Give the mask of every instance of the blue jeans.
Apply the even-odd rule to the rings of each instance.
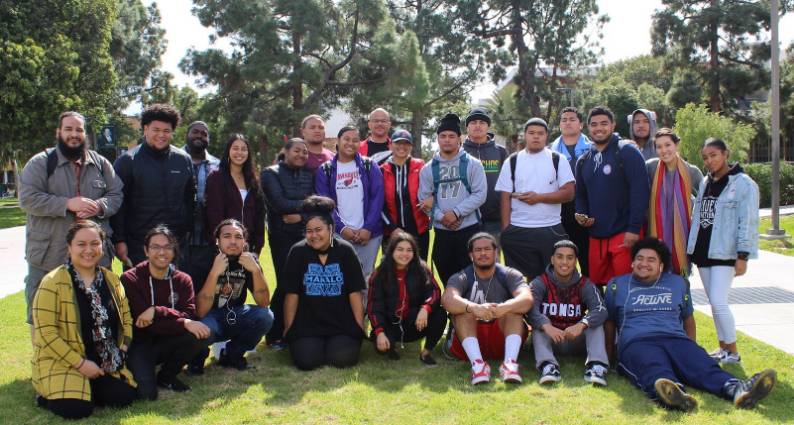
[[[246,351],[253,350],[272,326],[274,318],[273,314],[268,308],[245,304],[231,309],[223,308],[212,308],[201,321],[211,330],[210,337],[206,340],[206,344],[210,345],[216,342],[229,341],[226,345],[226,355],[231,359],[236,359],[242,357]]]

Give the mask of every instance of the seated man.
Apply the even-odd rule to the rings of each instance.
[[[262,270],[254,254],[246,251],[247,230],[239,221],[232,219],[225,219],[217,227],[214,233],[220,252],[216,257],[206,281],[198,294],[197,315],[210,330],[210,336],[206,341],[208,345],[217,342],[229,340],[221,354],[219,364],[224,367],[233,367],[244,371],[248,366],[244,355],[246,351],[253,350],[273,324],[273,314],[267,307],[270,301],[270,293]],[[191,365],[191,373],[198,374],[209,351],[205,351],[200,361],[194,361]],[[252,293],[256,305],[245,304],[248,290]]]
[[[665,272],[669,268],[671,255],[665,243],[653,238],[645,238],[632,246],[632,273],[611,279],[606,290],[606,305],[609,315],[604,327],[608,353],[612,355],[616,328],[618,329],[617,352],[617,369],[650,397],[657,400],[665,407],[687,411],[697,407],[697,400],[683,390],[685,384],[733,401],[738,408],[752,408],[771,391],[776,381],[776,372],[770,368],[741,381],[722,369],[694,340],[694,325],[693,310],[685,280],[680,276]]]
[[[517,359],[520,348],[527,335],[527,328],[522,316],[529,311],[533,302],[532,295],[523,275],[515,269],[496,264],[498,245],[496,239],[488,233],[478,232],[470,238],[467,245],[469,255],[473,264],[451,277],[447,283],[442,299],[442,304],[452,317],[455,336],[450,349],[451,353],[462,360],[470,360],[472,369],[472,385],[490,381],[490,366],[483,359],[483,353],[487,359],[504,359],[499,371],[503,382],[521,383]]]
[[[535,302],[528,316],[528,320],[533,329],[532,337],[537,369],[541,371],[540,384],[557,382],[561,379],[559,364],[554,356],[554,351],[563,354],[578,354],[586,350],[587,356],[584,380],[590,383],[603,386],[607,384],[605,376],[608,368],[608,360],[605,347],[603,324],[608,316],[600,292],[590,280],[580,275],[576,269],[578,250],[577,246],[570,240],[562,240],[554,244],[551,262],[546,271],[531,282],[530,287]]]

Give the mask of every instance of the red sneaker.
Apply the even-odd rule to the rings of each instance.
[[[477,359],[472,366],[472,373],[471,384],[476,385],[482,383],[486,383],[490,381],[490,366],[485,362],[481,359]]]
[[[518,363],[514,360],[510,360],[510,361],[502,363],[499,369],[501,380],[506,383],[513,383],[517,384],[523,382],[519,372],[519,367]]]

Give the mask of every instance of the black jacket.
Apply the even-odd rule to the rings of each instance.
[[[312,173],[303,168],[297,169],[290,168],[282,161],[263,170],[260,176],[260,180],[267,204],[268,216],[268,227],[270,231],[279,231],[301,235],[303,228],[302,223],[288,224],[284,223],[281,215],[300,213],[302,201],[314,193],[314,177]]]
[[[401,319],[398,315],[400,306],[402,302],[399,285],[390,285],[381,267],[370,275],[367,308],[367,313],[375,336],[384,331],[386,327],[393,324]],[[436,309],[441,308],[440,301],[440,289],[429,269],[425,268],[424,276],[412,276],[406,273],[405,280],[405,293],[407,309],[403,316],[407,319],[415,318],[420,309],[425,309],[429,313]]]
[[[193,227],[196,189],[191,159],[185,152],[172,146],[161,152],[156,151],[144,143],[115,160],[114,168],[124,184],[123,190],[124,199],[121,207],[111,221],[114,233],[114,242],[124,242],[142,245],[146,233],[157,224],[166,224],[181,240]]]

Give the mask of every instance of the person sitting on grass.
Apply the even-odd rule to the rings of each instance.
[[[470,360],[473,385],[490,381],[490,366],[483,359],[505,358],[499,370],[503,382],[520,383],[522,379],[520,375],[517,360],[521,345],[529,332],[522,316],[529,311],[533,303],[532,295],[524,277],[518,270],[495,263],[499,248],[496,239],[488,233],[478,232],[469,239],[467,246],[472,264],[449,279],[441,303],[452,317],[454,336],[449,350],[452,355],[462,360]]]
[[[235,219],[225,219],[215,228],[214,235],[220,252],[216,257],[207,279],[198,295],[197,308],[197,315],[210,330],[210,337],[204,341],[207,346],[217,342],[228,341],[220,356],[219,365],[244,370],[249,367],[243,354],[254,349],[273,324],[273,314],[268,308],[270,301],[270,293],[261,267],[255,255],[249,251],[246,241],[248,237],[246,227]],[[191,373],[200,374],[209,351],[205,349],[191,364]],[[245,303],[249,290],[252,294],[256,305],[250,305]]]
[[[177,270],[173,263],[178,256],[178,238],[165,226],[157,226],[148,232],[144,240],[144,252],[148,260],[125,272],[121,277],[135,322],[134,336],[129,352],[129,366],[138,384],[138,397],[153,400],[158,396],[158,386],[178,392],[186,391],[191,388],[176,377],[182,368],[204,348],[204,340],[210,336],[209,327],[195,319],[195,297],[191,278],[187,273]],[[157,364],[162,364],[160,371],[155,375]]]
[[[363,272],[354,247],[334,232],[334,221],[332,214],[336,207],[332,199],[321,196],[311,196],[304,201],[303,208],[305,228],[305,240],[297,243],[291,248],[286,262],[284,314],[285,336],[293,362],[299,370],[312,370],[327,364],[340,368],[353,366],[358,363],[361,342],[364,337],[364,311],[362,291],[365,287]]]
[[[32,315],[35,332],[33,357],[32,382],[37,395],[37,404],[64,418],[77,419],[90,416],[95,406],[125,407],[136,399],[135,380],[125,364],[126,352],[132,338],[133,323],[125,293],[117,276],[111,271],[99,266],[104,254],[105,233],[98,223],[87,220],[78,220],[69,227],[66,236],[68,262],[44,276],[33,302]]]
[[[397,360],[399,356],[396,347],[398,341],[401,348],[404,342],[411,342],[425,337],[424,345],[419,357],[420,361],[428,366],[435,366],[436,362],[431,355],[432,350],[441,338],[447,322],[447,314],[440,306],[440,289],[426,263],[420,259],[418,244],[412,235],[398,230],[391,235],[383,256],[383,260],[370,278],[368,295],[367,312],[373,329],[372,333],[373,341],[378,352],[387,353],[390,358]]]
[[[537,369],[541,371],[540,384],[558,382],[561,378],[558,363],[554,355],[554,351],[564,354],[587,353],[584,381],[597,385],[605,386],[607,382],[605,376],[609,365],[605,347],[603,324],[607,317],[607,312],[600,292],[588,278],[580,275],[576,269],[578,250],[576,244],[569,240],[562,240],[554,244],[551,262],[544,273],[533,280],[529,285],[535,302],[528,316],[528,321],[533,328],[532,337]]]
[[[767,369],[745,380],[741,380],[720,368],[718,363],[693,339],[694,327],[693,309],[684,278],[666,271],[670,268],[671,254],[664,242],[654,238],[644,238],[632,246],[632,273],[611,279],[606,289],[606,304],[609,316],[605,324],[606,345],[610,358],[614,357],[614,339],[617,328],[617,370],[649,396],[665,407],[685,411],[693,410],[697,405],[697,400],[683,390],[685,384],[730,400],[739,408],[752,408],[772,390],[776,382],[776,371]]]

